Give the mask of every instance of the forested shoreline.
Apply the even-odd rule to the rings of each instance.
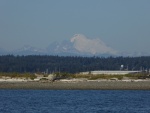
[[[91,57],[87,57],[71,56],[60,56],[36,55],[22,56],[6,55],[2,55],[4,56],[0,56],[0,72],[17,72],[21,73],[30,72],[30,73],[41,72],[49,73],[56,72],[61,72],[76,73],[85,71],[104,70],[120,70],[120,66],[123,65],[124,65],[124,70],[145,70],[150,68],[150,56],[134,57],[106,57],[108,58],[102,57],[94,57],[96,56]]]

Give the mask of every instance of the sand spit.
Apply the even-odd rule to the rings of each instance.
[[[13,82],[15,81],[9,82],[0,82],[0,89],[30,89],[47,90],[150,90],[150,83],[149,79],[148,81],[144,80],[146,81],[108,81],[104,80],[98,81],[87,81],[83,80],[85,81],[64,81],[46,82],[35,81],[19,82]]]

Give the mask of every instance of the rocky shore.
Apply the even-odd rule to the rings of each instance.
[[[47,90],[150,90],[150,81],[58,81],[52,82],[44,81],[46,82],[34,81],[29,81],[19,82],[13,81],[9,82],[3,81],[4,82],[0,82],[0,89],[30,89]]]

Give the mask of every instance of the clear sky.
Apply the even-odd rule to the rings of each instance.
[[[6,49],[10,50],[20,48],[24,45],[29,45],[40,48],[45,48],[51,43],[55,41],[69,40],[75,34],[83,34],[91,39],[98,38],[102,40],[107,45],[119,51],[123,51],[134,52],[136,51],[145,52],[149,51],[150,45],[150,0],[0,0],[0,47]]]

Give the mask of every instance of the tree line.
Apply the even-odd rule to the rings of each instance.
[[[51,73],[56,72],[62,72],[75,73],[87,71],[102,70],[120,70],[120,66],[122,65],[124,66],[124,70],[145,70],[150,68],[150,56],[134,57],[106,57],[108,58],[102,57],[94,57],[96,56],[90,57],[70,56],[60,56],[36,55],[22,56],[6,55],[2,55],[4,56],[0,56],[0,72],[16,72],[23,73],[28,72],[32,73],[39,72]]]

